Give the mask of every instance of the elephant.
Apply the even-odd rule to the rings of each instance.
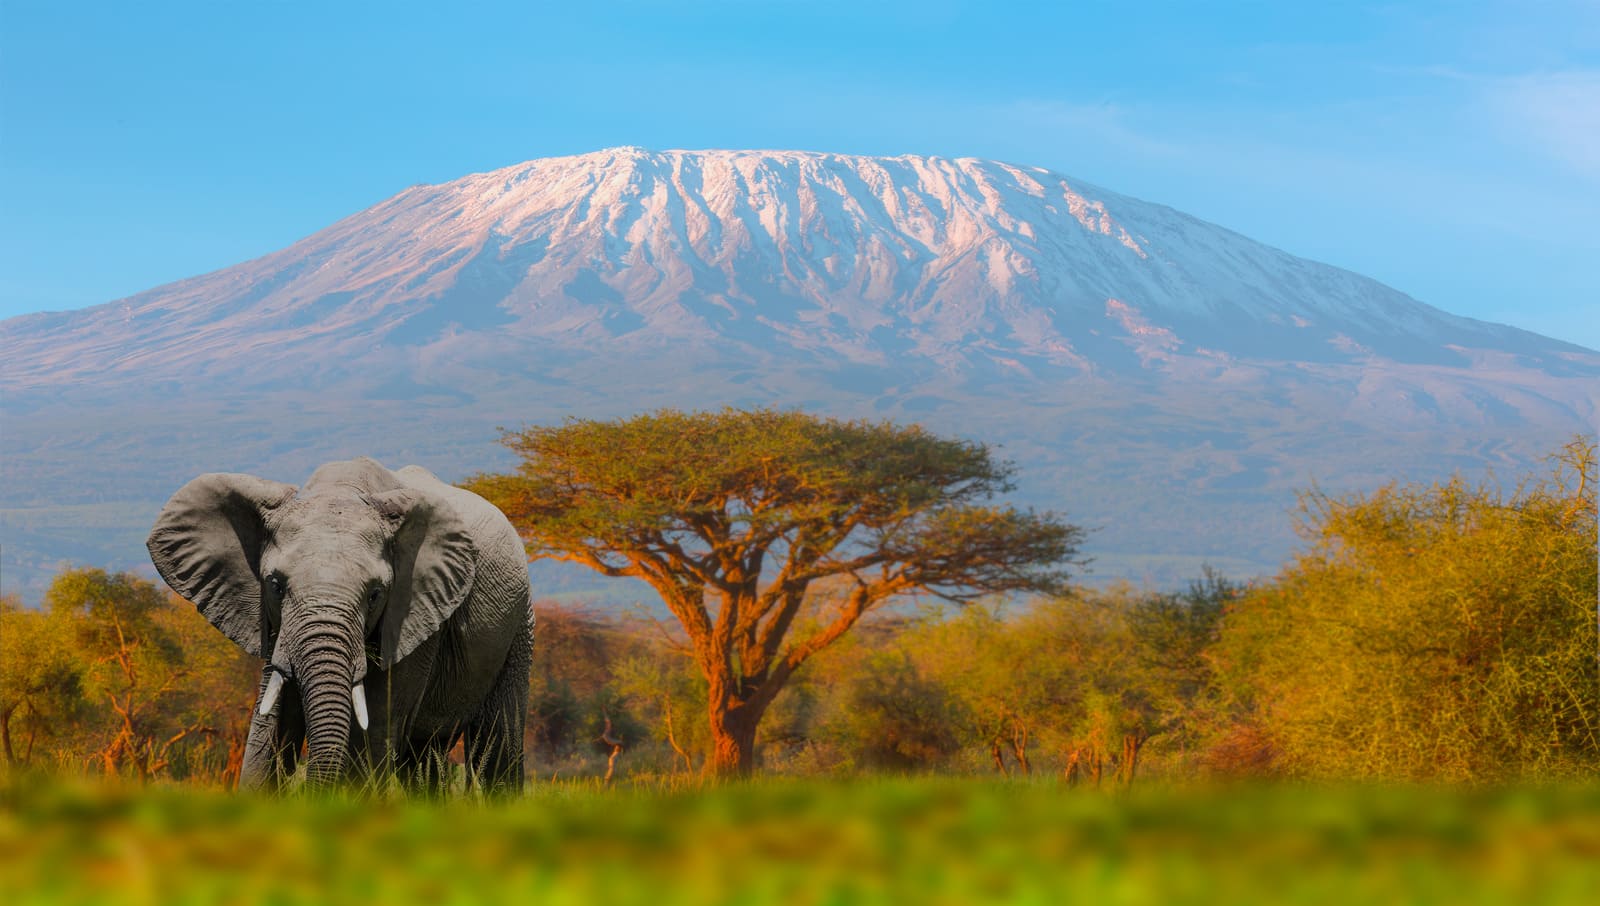
[[[307,786],[320,787],[391,771],[409,785],[437,793],[445,789],[447,755],[459,739],[465,746],[469,781],[495,793],[522,789],[523,740],[534,622],[525,552],[519,534],[497,508],[473,493],[448,485],[418,465],[391,471],[368,457],[322,465],[301,488],[245,474],[208,472],[187,483],[166,502],[146,542],[160,577],[246,652],[264,659],[239,780],[241,788],[280,789],[296,771],[303,742]]]

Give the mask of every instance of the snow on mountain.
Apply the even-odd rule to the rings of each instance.
[[[1522,331],[1453,316],[1354,273],[1295,257],[1160,205],[1143,202],[1047,170],[973,159],[879,158],[788,151],[650,151],[623,148],[535,161],[436,185],[416,186],[282,250],[252,261],[85,310],[0,321],[0,409],[8,479],[1,527],[32,539],[71,535],[27,528],[65,504],[134,503],[203,468],[282,468],[281,480],[321,458],[361,452],[423,460],[450,475],[493,462],[492,427],[572,414],[623,415],[650,405],[771,404],[919,419],[943,430],[1007,442],[1039,501],[1103,524],[1124,553],[1226,561],[1232,551],[1197,541],[1198,528],[1221,516],[1259,567],[1286,550],[1284,495],[1310,478],[1361,483],[1394,473],[1527,463],[1540,445],[1593,425],[1600,402],[1600,353]],[[196,423],[234,426],[222,447]],[[29,540],[44,564],[61,543]]]
[[[1127,198],[1045,170],[971,159],[871,158],[800,152],[652,152],[624,147],[580,156],[539,160],[434,186],[418,186],[267,257],[86,311],[14,318],[1,328],[10,356],[1,378],[8,388],[152,372],[179,376],[224,357],[247,383],[320,346],[362,358],[378,347],[425,348],[474,331],[583,344],[621,340],[646,346],[697,341],[799,349],[825,359],[881,365],[909,356],[952,368],[998,362],[1093,373],[1125,345],[1145,363],[1182,352],[1224,362],[1241,355],[1312,361],[1352,361],[1379,354],[1396,359],[1466,364],[1446,351],[1451,345],[1559,355],[1559,345],[1518,331],[1450,316],[1356,274],[1297,258],[1164,207]],[[1160,353],[1150,351],[1152,328],[1170,337]]]

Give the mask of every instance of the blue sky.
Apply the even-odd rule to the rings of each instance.
[[[1469,3],[1111,2],[1006,3],[743,0],[560,3],[40,2],[0,0],[0,316],[91,305],[268,253],[405,188],[537,158],[628,144],[654,148],[763,148],[984,157],[1047,167],[1118,192],[1164,203],[1294,253],[1362,272],[1453,313],[1513,324],[1600,349],[1600,1],[1568,0]]]

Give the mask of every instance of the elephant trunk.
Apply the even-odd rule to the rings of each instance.
[[[352,716],[364,729],[366,713],[364,697],[352,691],[360,689],[365,673],[365,661],[358,621],[353,620],[323,620],[304,626],[291,655],[291,666],[302,693],[306,725],[307,755],[307,783],[315,787],[324,787],[336,781],[345,771],[350,745]]]

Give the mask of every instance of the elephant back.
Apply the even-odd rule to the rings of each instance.
[[[302,487],[301,494],[307,496],[330,494],[354,495],[363,497],[407,487],[396,474],[368,456],[350,460],[331,462],[320,466]]]

